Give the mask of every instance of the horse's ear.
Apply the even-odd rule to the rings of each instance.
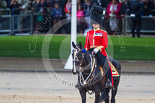
[[[74,48],[76,48],[76,46],[74,42],[72,42],[73,49]]]
[[[82,49],[82,45],[80,41],[79,44],[79,48]]]

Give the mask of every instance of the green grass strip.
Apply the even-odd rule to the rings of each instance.
[[[67,59],[70,53],[70,36],[1,36],[0,39],[0,57],[10,57],[29,58],[40,58],[45,57],[43,58],[58,59]],[[143,37],[139,38],[123,37],[109,36],[109,44],[107,50],[108,54],[112,56],[116,59],[121,60],[155,60],[155,38],[153,37]],[[85,40],[85,36],[78,36],[77,41],[79,42],[80,40],[84,46]]]

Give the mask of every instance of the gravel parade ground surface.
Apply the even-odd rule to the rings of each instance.
[[[54,59],[38,59],[30,58],[32,59],[15,58],[0,58],[0,71],[45,71],[50,70],[54,71],[52,70],[64,71],[64,67],[66,62],[66,60]],[[122,70],[122,72],[133,73],[145,73],[143,74],[148,73],[155,74],[155,61],[120,61],[121,66]]]
[[[58,73],[50,72],[46,73],[40,72],[0,72],[0,103],[80,103],[81,99],[78,91],[74,86],[76,83],[77,79],[77,75],[74,75],[70,73]],[[116,103],[155,103],[155,87],[154,89],[155,84],[154,79],[155,79],[155,75],[150,75],[130,74],[123,74],[121,77],[120,85],[119,86],[118,93],[116,97]],[[92,95],[87,95],[87,103],[94,103],[94,94]]]
[[[63,73],[64,69],[63,68],[65,64],[66,60],[51,60],[33,59],[11,58],[0,58],[0,103],[81,103],[81,99],[80,95],[78,91],[74,86],[76,84],[77,80],[77,75],[74,75],[70,72]],[[120,61],[122,68],[123,73],[122,74],[120,83],[118,93],[116,97],[116,103],[155,103],[155,83],[154,81],[155,77],[154,72],[155,74],[155,62],[153,61]],[[94,103],[94,95],[87,95],[87,103]],[[57,70],[62,72],[46,72],[46,70]],[[43,72],[29,72],[31,71],[45,71]],[[17,72],[14,71],[19,71]],[[141,73],[139,74],[136,73]]]

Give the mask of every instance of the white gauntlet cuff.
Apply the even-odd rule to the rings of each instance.
[[[99,51],[98,47],[97,49],[96,47],[93,51],[95,54]]]

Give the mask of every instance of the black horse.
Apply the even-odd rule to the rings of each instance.
[[[95,93],[95,103],[99,103],[100,102],[105,101],[105,103],[109,103],[109,93],[110,89],[106,88],[107,86],[106,87],[107,82],[106,71],[99,66],[94,53],[92,51],[94,50],[84,51],[83,51],[81,43],[79,43],[79,46],[76,46],[73,42],[72,44],[73,48],[74,48],[72,56],[73,56],[73,71],[72,69],[73,74],[79,73],[78,74],[78,81],[80,84],[81,85],[79,89],[80,94],[82,99],[82,103],[86,103],[86,93],[88,92],[90,94]],[[112,94],[111,103],[115,103],[115,98],[117,91],[118,83],[119,85],[120,76],[116,76],[118,77],[114,77],[114,89],[112,90]],[[113,64],[120,74],[121,68],[119,62],[118,62],[110,57],[109,56],[109,61]]]

